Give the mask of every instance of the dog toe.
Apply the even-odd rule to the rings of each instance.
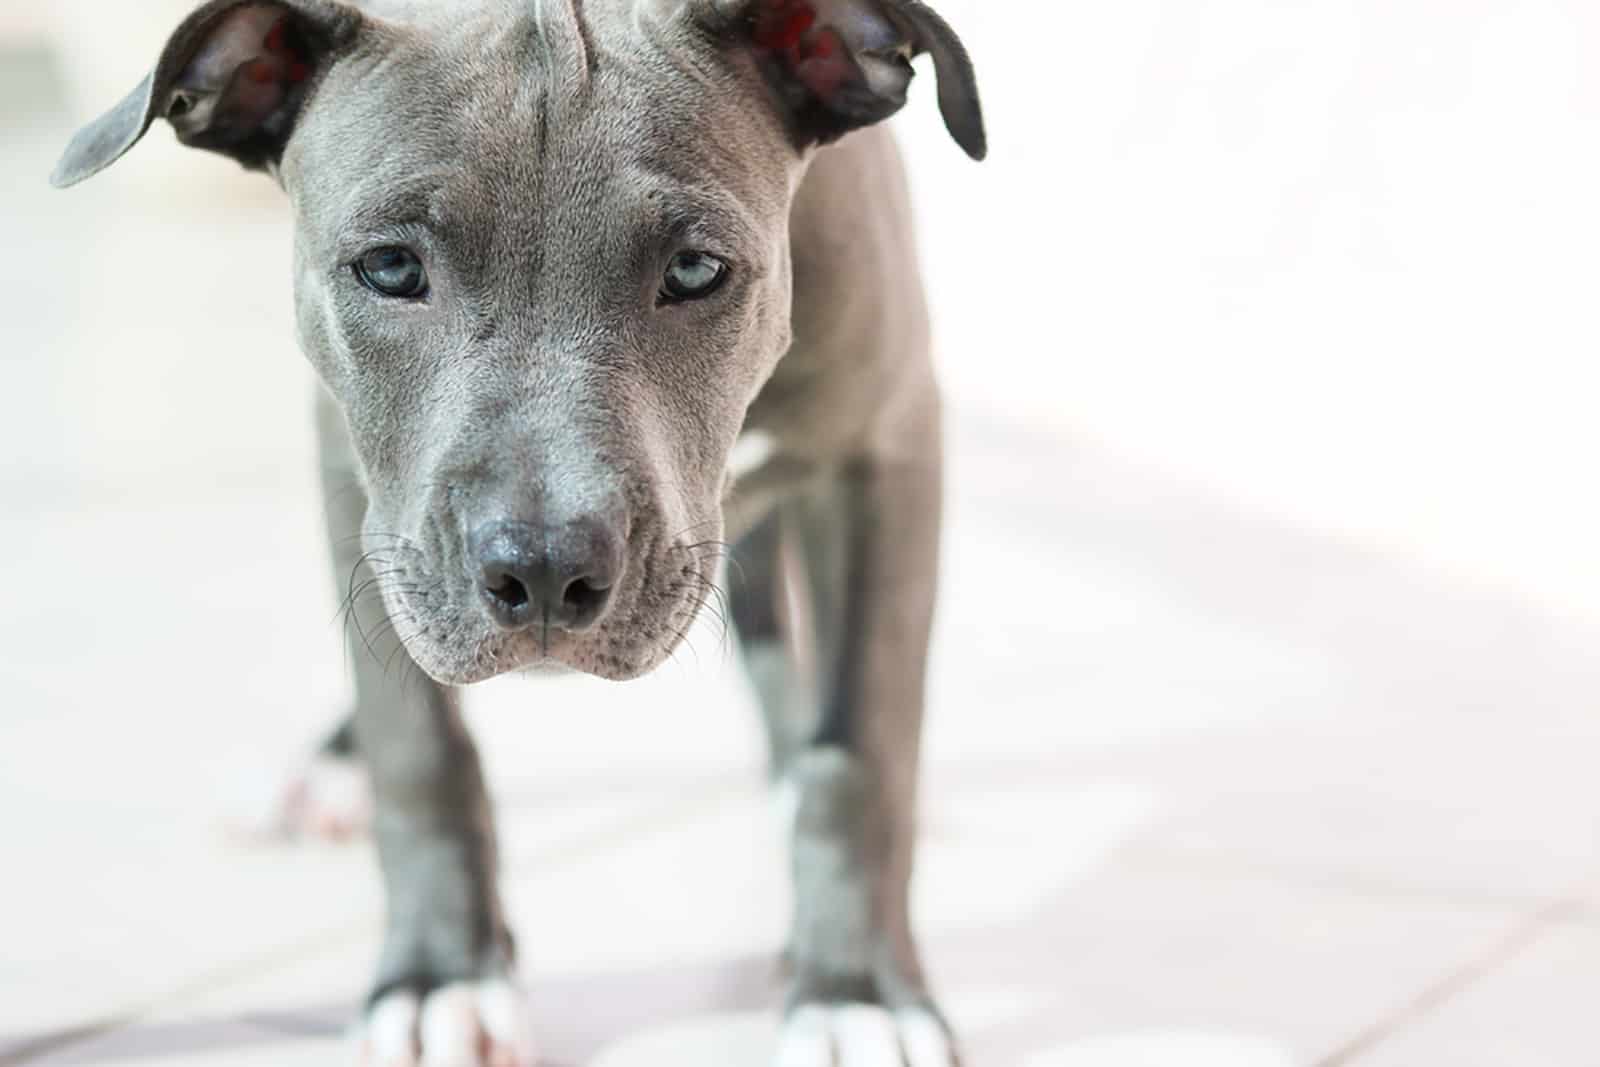
[[[362,1061],[365,1067],[416,1067],[416,1033],[421,1004],[420,998],[410,992],[398,992],[384,997],[371,1009],[366,1027]]]
[[[778,1050],[773,1067],[832,1067],[833,1059],[829,1012],[826,1008],[812,1006],[799,1009],[787,1020],[780,1034]]]
[[[421,1067],[482,1067],[483,1060],[480,1056],[484,1041],[478,1018],[475,989],[465,984],[446,987],[430,994],[424,1002],[419,1025],[422,1050]]]
[[[862,1005],[850,1005],[834,1010],[832,1030],[840,1067],[902,1067],[903,1061],[893,1017],[884,1009]]]
[[[902,1047],[908,1067],[956,1067],[958,1061],[946,1026],[930,1012],[918,1009],[900,1012],[896,1018]]]
[[[922,1010],[890,1011],[880,1007],[861,1004],[808,1005],[795,1011],[782,1028],[773,1067],[958,1067],[958,1059],[944,1025],[932,1013]]]
[[[531,1028],[521,992],[510,981],[498,980],[484,983],[478,991],[478,1011],[488,1044],[488,1067],[534,1067],[537,1056]]]
[[[422,998],[411,992],[398,992],[382,997],[369,1013],[365,1027],[362,1061],[363,1067],[535,1067],[536,1056],[522,996],[514,984],[501,978],[477,983],[460,983],[439,988]]]

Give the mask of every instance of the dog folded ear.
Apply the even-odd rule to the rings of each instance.
[[[722,40],[750,49],[778,96],[801,146],[830,143],[856,128],[882,121],[902,108],[914,73],[910,60],[924,53],[933,55],[941,112],[952,138],[975,160],[985,158],[987,145],[974,69],[965,47],[946,21],[920,0],[691,0],[691,11],[702,26]]]
[[[67,148],[50,180],[59,188],[71,186],[106,168],[134,146],[158,117],[168,119],[183,144],[227,154],[249,169],[263,169],[277,162],[309,92],[331,58],[354,38],[363,18],[353,7],[327,0],[209,0],[180,25],[168,41],[153,71],[116,107],[80,131]]]

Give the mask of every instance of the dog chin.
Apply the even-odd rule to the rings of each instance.
[[[413,647],[411,652],[419,667],[439,684],[456,687],[471,686],[509,675],[554,675],[575,673],[580,669],[573,664],[577,650],[565,635],[551,635],[547,644],[529,634],[491,637],[476,645],[456,645]]]
[[[535,678],[564,677],[580,674],[581,671],[567,663],[553,659],[542,659],[516,669],[514,673],[520,676]]]
[[[588,647],[581,638],[551,634],[548,645],[530,634],[489,639],[475,648],[468,648],[413,645],[410,650],[414,660],[424,673],[441,685],[452,687],[472,686],[504,676],[547,678],[584,674],[612,681],[631,680],[649,672],[654,662],[633,663]]]

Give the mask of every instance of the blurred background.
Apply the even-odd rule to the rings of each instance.
[[[926,81],[897,123],[913,168],[951,416],[950,538],[932,685],[924,860],[917,893],[932,969],[978,1066],[1593,1067],[1600,968],[1600,419],[1600,206],[1600,8],[1583,0],[1136,0],[1101,5],[941,0],[979,62],[994,155],[975,167],[946,140]],[[177,146],[164,126],[108,173],[68,195],[44,182],[67,136],[138,82],[189,5],[183,0],[7,0],[0,13],[0,590],[0,1065],[350,1063],[340,1043],[375,956],[380,897],[366,845],[259,845],[228,833],[342,708],[346,674],[321,540],[309,414],[312,379],[292,341],[288,210],[271,182]],[[558,1064],[765,1063],[785,888],[761,783],[760,736],[727,641],[705,628],[666,671],[636,686],[518,681],[484,687],[472,710],[504,814],[508,892],[547,1049]]]

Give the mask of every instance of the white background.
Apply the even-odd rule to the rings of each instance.
[[[1591,472],[1600,445],[1596,247],[1600,247],[1600,7],[1582,0],[1123,0],[1106,4],[948,0],[940,5],[976,55],[987,106],[993,156],[974,167],[942,135],[926,70],[902,128],[926,217],[925,248],[939,311],[945,372],[955,402],[1050,426],[1063,440],[1092,439],[1269,513],[1343,533],[1586,616],[1600,616],[1600,517]],[[0,13],[0,22],[51,34],[65,51],[84,116],[124,92],[186,3],[59,2]],[[138,166],[168,182],[267,201],[269,194],[214,162],[187,158],[160,132]],[[1041,461],[1039,492],[1048,492],[1050,463]]]
[[[957,399],[1049,423],[1066,437],[1091,437],[1277,515],[1359,537],[1463,574],[1517,587],[1566,610],[1600,615],[1600,514],[1593,471],[1600,452],[1600,316],[1595,313],[1600,280],[1600,6],[1580,0],[1120,0],[1116,4],[955,2],[944,4],[978,57],[991,125],[992,161],[975,169],[941,146],[928,98],[902,127],[911,143],[927,218],[927,252],[942,319],[946,376]],[[1040,463],[1040,491],[1048,491],[1049,463]]]

